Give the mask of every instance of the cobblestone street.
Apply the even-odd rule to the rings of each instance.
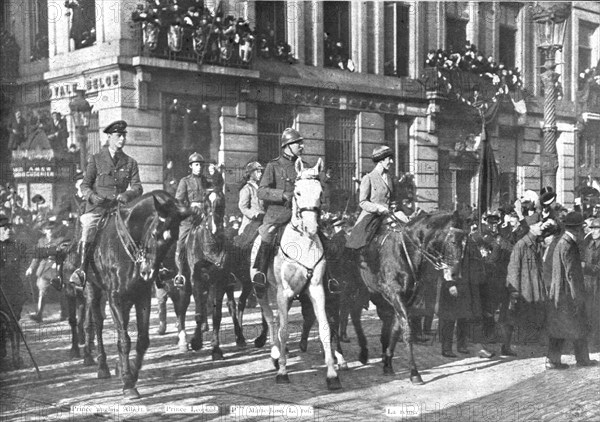
[[[289,367],[291,384],[277,386],[268,348],[256,349],[250,344],[258,330],[258,309],[250,309],[245,320],[245,332],[249,345],[244,349],[236,348],[229,317],[225,319],[222,334],[225,360],[212,363],[209,350],[210,335],[205,337],[204,348],[198,352],[179,353],[176,346],[175,316],[169,303],[168,331],[166,336],[156,335],[157,313],[152,314],[151,344],[137,385],[142,399],[135,401],[123,401],[120,380],[114,376],[116,361],[116,333],[109,316],[105,324],[105,340],[109,363],[113,376],[110,380],[97,380],[95,367],[83,367],[81,359],[69,360],[69,328],[67,322],[58,322],[58,306],[50,306],[48,321],[39,326],[26,318],[22,320],[25,334],[42,373],[39,380],[24,347],[21,351],[27,367],[18,371],[1,372],[2,420],[263,420],[304,420],[327,421],[367,420],[464,421],[590,421],[600,419],[600,368],[572,368],[565,371],[544,371],[544,345],[517,344],[518,359],[481,359],[475,356],[476,348],[472,346],[473,357],[450,359],[442,357],[437,338],[427,344],[415,346],[415,354],[425,385],[413,387],[408,378],[406,354],[402,343],[398,346],[394,366],[397,372],[394,376],[383,376],[380,361],[379,324],[373,306],[363,317],[370,348],[370,362],[363,366],[357,361],[358,351],[353,330],[349,331],[352,342],[343,346],[350,369],[339,373],[344,388],[339,392],[328,392],[325,383],[325,370],[315,329],[311,332],[308,353],[301,353],[298,348],[301,320],[299,306],[293,306]],[[279,416],[260,415],[269,408],[257,406],[272,406]],[[563,362],[575,364],[573,355],[564,355]],[[591,356],[598,359],[597,349]],[[193,326],[188,314],[188,327]]]

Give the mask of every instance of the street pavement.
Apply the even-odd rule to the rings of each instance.
[[[0,420],[16,421],[45,420],[236,421],[272,420],[301,421],[430,421],[434,422],[497,421],[600,421],[600,368],[576,368],[572,350],[564,351],[563,362],[573,364],[569,370],[548,372],[544,368],[544,346],[523,335],[516,343],[517,358],[482,359],[476,356],[477,348],[471,344],[472,354],[450,359],[441,356],[439,342],[434,336],[429,343],[415,345],[415,357],[425,385],[411,385],[407,368],[407,354],[403,343],[398,344],[394,360],[395,376],[384,376],[380,359],[379,331],[381,326],[373,307],[362,316],[369,343],[370,358],[367,366],[358,362],[358,349],[351,323],[349,329],[351,343],[342,345],[350,370],[338,372],[344,389],[334,392],[327,391],[325,371],[317,330],[313,328],[306,354],[298,350],[302,314],[297,303],[292,307],[291,316],[289,373],[291,384],[277,386],[268,346],[258,350],[251,344],[259,329],[260,315],[257,307],[246,312],[244,331],[249,345],[244,348],[236,348],[231,321],[225,309],[221,338],[225,360],[212,362],[210,351],[211,333],[205,333],[204,348],[198,352],[180,352],[176,345],[175,315],[169,302],[168,328],[166,336],[157,336],[158,319],[154,300],[151,327],[151,342],[137,386],[142,398],[132,401],[123,400],[121,380],[113,374],[117,361],[116,334],[110,315],[105,322],[105,342],[112,379],[98,380],[95,367],[84,367],[81,359],[69,360],[70,330],[67,321],[60,322],[58,305],[49,305],[43,325],[30,321],[25,315],[34,309],[26,304],[22,325],[29,345],[41,372],[39,380],[24,346],[22,352],[26,367],[16,371],[4,364],[0,379]],[[188,334],[193,330],[192,303],[187,318]],[[598,349],[592,349],[592,358],[599,359]],[[131,332],[133,351],[136,334]]]

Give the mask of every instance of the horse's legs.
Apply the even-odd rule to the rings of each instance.
[[[20,355],[20,346],[21,338],[17,326],[17,322],[13,321],[9,324],[12,326],[10,330],[9,328],[11,338],[10,341],[11,341],[12,363],[15,369],[19,369],[23,365],[23,361]]]
[[[67,303],[68,313],[68,320],[71,330],[71,342],[70,357],[71,359],[80,357],[79,340],[78,336],[77,311],[77,305],[76,292],[71,292],[69,293],[65,292],[65,298]]]
[[[316,318],[311,300],[308,294],[301,294],[299,299],[301,304],[301,310],[303,318],[303,323],[300,344],[299,342],[299,347],[302,352],[307,352],[307,344],[309,335]]]
[[[136,314],[136,321],[138,334],[136,344],[136,355],[134,363],[131,369],[134,382],[137,382],[140,370],[142,366],[144,356],[150,344],[149,335],[149,326],[151,301],[150,290],[135,304]]]
[[[94,301],[96,300],[94,296],[100,295],[100,291],[88,283],[85,288],[85,302],[83,324],[83,331],[85,335],[84,346],[84,366],[93,366],[95,362],[92,356],[92,345],[94,341],[94,330],[95,325],[93,311]]]
[[[288,313],[291,302],[291,298],[284,295],[282,289],[278,289],[277,296],[279,323],[278,337],[279,351],[274,345],[271,355],[272,359],[278,359],[278,373],[276,377],[276,383],[290,383],[286,367],[287,359],[286,348],[288,337]]]
[[[333,295],[325,295],[326,305],[326,312],[331,332],[332,346],[332,350],[335,355],[339,370],[348,370],[348,365],[344,357],[339,334],[340,318],[340,298]]]
[[[223,360],[223,353],[220,347],[220,339],[219,337],[221,321],[222,321],[222,313],[223,299],[225,291],[220,285],[220,284],[217,280],[217,284],[212,287],[214,290],[212,301],[213,307],[212,319],[213,323],[213,334],[211,343],[212,349],[212,360]]]
[[[192,291],[194,296],[195,306],[195,318],[196,326],[193,337],[191,341],[191,346],[193,350],[197,351],[202,348],[203,336],[203,324],[206,319],[206,315],[208,290],[208,284],[203,280],[196,280],[196,277],[192,275],[190,278],[192,283]]]
[[[92,312],[97,341],[98,361],[98,378],[101,379],[110,378],[110,371],[106,362],[106,354],[103,342],[103,328],[104,316],[101,307],[101,299],[102,295],[99,289],[95,291],[92,303]],[[96,280],[101,280],[98,276]]]
[[[368,354],[367,341],[362,325],[361,321],[362,307],[360,304],[355,304],[351,309],[350,314],[352,321],[357,337],[359,348],[360,346],[359,361],[363,364],[367,364],[368,360]]]
[[[325,310],[325,296],[324,289],[322,284],[315,284],[310,282],[308,288],[319,328],[319,334],[322,344],[325,356],[325,362],[327,366],[327,377],[326,377],[328,389],[332,390],[341,389],[341,384],[334,366],[333,356],[331,349],[331,332]]]
[[[178,347],[180,351],[185,352],[188,350],[188,344],[185,323],[186,313],[190,303],[191,294],[192,294],[190,285],[191,281],[187,281],[183,289],[174,289],[168,293],[173,303],[177,319],[178,339]]]
[[[236,307],[236,303],[234,295],[234,284],[228,284],[225,291],[228,299],[227,303],[230,316],[231,316],[234,328],[234,332],[236,339],[236,345],[239,347],[245,347],[246,343],[241,324],[241,322],[238,318],[238,313]]]
[[[242,330],[243,330],[243,316],[247,302],[247,300],[252,290],[252,284],[250,280],[244,279],[240,279],[242,286],[241,294],[238,301],[238,305],[237,316],[238,322]],[[243,331],[242,333],[243,336]]]
[[[139,394],[135,388],[138,374],[134,374],[131,368],[131,364],[129,360],[129,356],[131,348],[131,340],[128,331],[130,312],[132,305],[131,303],[116,303],[114,298],[110,300],[110,308],[118,335],[117,348],[119,353],[120,363],[120,372],[123,385],[124,396],[131,399],[135,398],[139,398]]]

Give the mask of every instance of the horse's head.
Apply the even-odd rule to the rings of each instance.
[[[323,168],[323,163],[320,158],[315,166],[311,168],[304,168],[302,160],[298,158],[295,164],[297,175],[295,183],[293,197],[292,224],[300,228],[301,231],[311,237],[317,234],[318,226],[318,218],[320,211],[321,201],[321,197],[323,189],[320,181],[319,176]]]
[[[203,205],[206,221],[210,226],[211,233],[215,235],[223,226],[225,211],[225,198],[222,191],[213,189],[207,189],[204,196],[204,201]]]
[[[421,244],[425,258],[429,261],[438,269],[443,270],[444,278],[449,281],[457,279],[461,277],[461,267],[467,239],[468,232],[463,229],[463,223],[456,211],[454,214],[442,214],[426,215],[416,220],[413,227],[420,227],[417,233]]]
[[[147,281],[152,280],[157,276],[160,266],[171,246],[178,237],[179,231],[179,226],[181,221],[192,214],[191,209],[180,205],[172,196],[163,191],[156,191],[151,194],[155,211],[149,224],[145,229],[143,247],[145,251],[140,263],[140,276]]]

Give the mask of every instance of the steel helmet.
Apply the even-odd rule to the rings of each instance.
[[[194,153],[190,155],[188,161],[189,165],[190,165],[195,162],[203,163],[204,161],[204,159],[202,155],[196,152],[194,152]]]
[[[281,146],[282,148],[286,146],[287,145],[302,141],[304,140],[304,139],[299,132],[292,128],[287,128],[283,131],[281,139]]]

